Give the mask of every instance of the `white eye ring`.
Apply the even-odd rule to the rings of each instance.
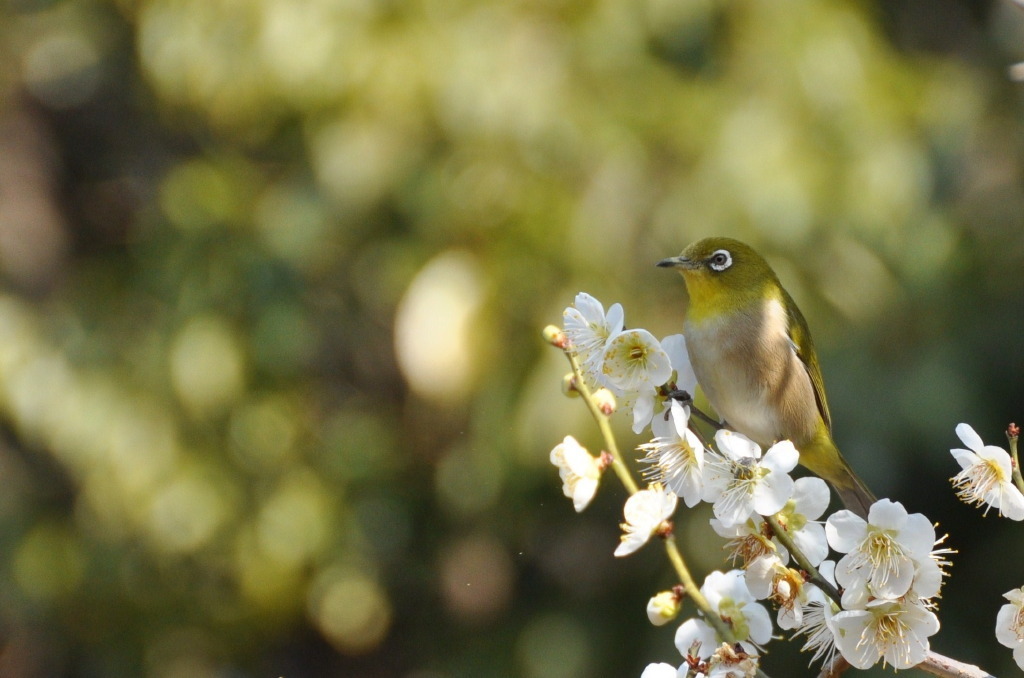
[[[732,257],[729,251],[724,249],[721,249],[714,252],[708,259],[710,268],[713,270],[720,272],[729,268],[732,264]]]

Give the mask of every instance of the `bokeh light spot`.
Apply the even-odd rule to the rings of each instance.
[[[202,417],[217,414],[240,394],[244,385],[243,359],[238,341],[230,325],[223,319],[213,316],[195,317],[185,325],[174,340],[170,356],[172,381],[179,399],[193,415]]]
[[[80,31],[58,29],[46,33],[32,44],[24,54],[23,65],[24,78],[29,91],[42,102],[54,108],[66,108],[82,104],[92,97],[99,83],[99,55],[95,45]]]
[[[204,229],[220,225],[236,216],[239,208],[238,199],[227,175],[223,170],[204,160],[193,160],[180,164],[172,169],[165,178],[161,186],[160,197],[161,208],[171,222],[177,227],[187,231]]]
[[[266,555],[290,566],[296,566],[318,554],[323,547],[329,532],[327,518],[329,503],[325,489],[320,482],[312,473],[303,471],[292,471],[259,513],[257,528],[258,541],[261,549]]]
[[[241,592],[247,600],[266,614],[278,614],[284,617],[295,610],[301,609],[305,573],[290,564],[268,557],[260,546],[255,527],[251,525],[237,535],[235,558]]]
[[[310,148],[317,179],[327,192],[341,204],[352,206],[368,205],[381,196],[411,161],[409,144],[402,131],[378,121],[346,121],[331,122],[311,133]]]
[[[384,591],[374,580],[357,571],[339,568],[333,568],[322,573],[311,592],[309,611],[314,623],[328,640],[341,652],[347,654],[362,654],[372,651],[383,641],[390,627],[392,615],[391,606]]]
[[[210,479],[203,477],[194,471],[183,471],[179,477],[155,493],[150,508],[150,531],[157,544],[166,551],[187,553],[192,552],[205,544],[211,538],[227,516],[227,507],[223,489],[215,486]]]
[[[411,388],[425,399],[454,402],[464,397],[470,385],[474,364],[472,321],[482,297],[482,275],[475,260],[467,252],[447,251],[428,262],[413,280],[399,306],[395,324],[395,344],[399,365]]]
[[[469,537],[448,545],[440,569],[443,594],[446,605],[455,615],[465,621],[478,622],[489,620],[507,607],[513,592],[514,569],[503,546],[496,538],[485,535]]]

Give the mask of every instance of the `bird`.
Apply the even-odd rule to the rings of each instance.
[[[767,261],[750,246],[730,237],[703,238],[685,248],[679,256],[662,259],[656,266],[675,269],[683,276],[690,302],[682,325],[688,354],[698,384],[724,425],[764,447],[789,439],[800,453],[800,463],[833,486],[846,508],[865,518],[876,498],[843,457],[832,438],[831,418],[819,363],[806,319]]]

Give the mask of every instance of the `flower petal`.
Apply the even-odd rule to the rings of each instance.
[[[906,522],[908,514],[906,510],[901,503],[892,501],[884,498],[875,502],[869,509],[868,522],[872,525],[884,530],[901,530],[904,526]]]
[[[725,429],[720,429],[715,436],[715,442],[720,452],[730,459],[735,460],[746,458],[761,459],[761,450],[760,446],[742,434]]]
[[[803,477],[795,481],[792,499],[795,506],[795,512],[803,515],[809,520],[817,520],[827,510],[831,498],[829,489],[825,481],[816,477]]]
[[[633,420],[632,429],[634,433],[639,434],[650,424],[654,415],[655,395],[655,391],[651,390],[638,395],[633,404]]]
[[[582,512],[590,503],[596,494],[600,481],[596,478],[585,477],[578,479],[573,488],[572,496],[574,508],[577,513]]]
[[[837,648],[843,657],[852,667],[860,669],[866,669],[872,666],[881,658],[882,652],[881,648],[874,642],[868,627],[873,620],[873,614],[865,610],[847,610],[836,614],[832,619]]]
[[[850,511],[843,509],[830,516],[827,520],[825,528],[829,545],[839,553],[848,553],[856,548],[865,538],[867,531],[867,523],[864,519]]]
[[[799,461],[799,453],[791,442],[787,440],[783,440],[772,446],[765,454],[762,465],[775,471],[787,473],[795,468]]]
[[[1015,604],[1006,604],[1001,607],[997,614],[995,633],[998,642],[1005,647],[1013,648],[1024,645],[1015,626],[1015,621],[1020,609]]]
[[[927,557],[935,543],[936,536],[934,527],[930,520],[922,514],[916,513],[908,516],[905,524],[899,535],[899,541],[906,549],[910,557],[919,560]]]
[[[752,603],[743,606],[742,610],[748,627],[749,632],[748,639],[759,645],[764,645],[771,639],[772,633],[772,625],[771,618],[767,610],[760,604]]]
[[[605,325],[609,331],[609,336],[613,336],[621,332],[624,324],[624,313],[623,308],[620,303],[614,303],[608,310],[608,312],[604,319]]]
[[[647,666],[641,674],[641,678],[677,678],[677,668],[667,663],[652,664]]]
[[[774,471],[767,475],[758,483],[753,495],[753,508],[758,514],[767,516],[776,514],[784,507],[791,497],[794,485],[793,479],[784,472]]]
[[[689,407],[682,405],[678,400],[672,400],[669,409],[669,421],[677,436],[684,438],[689,434],[693,433],[689,431],[688,424],[690,415],[690,411]]]
[[[1024,520],[1024,495],[1013,484],[1007,483],[1002,487],[1002,492],[1000,493],[998,509],[1002,515],[1012,520],[1019,521]]]
[[[981,458],[976,453],[966,450],[957,448],[949,450],[962,469],[969,468],[981,462]]]
[[[675,646],[683,656],[692,655],[705,659],[711,656],[717,647],[717,639],[714,629],[705,622],[697,619],[689,619],[678,628],[675,635]]]
[[[965,423],[961,423],[957,425],[955,430],[958,436],[969,449],[976,451],[980,450],[984,445],[981,438],[971,426]]]
[[[792,532],[791,537],[794,543],[805,556],[812,566],[817,567],[828,555],[829,550],[824,526],[818,523],[807,523],[802,529]]]
[[[676,373],[676,389],[688,392],[692,397],[697,385],[697,380],[689,358],[684,335],[676,334],[664,338],[661,342],[661,346],[669,356],[671,367]]]
[[[1003,473],[1005,478],[1010,478],[1012,474],[1012,465],[1009,453],[1002,449],[996,446],[987,445],[979,449],[977,453],[978,458],[997,465]]]

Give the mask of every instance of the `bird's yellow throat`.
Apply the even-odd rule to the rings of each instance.
[[[703,323],[733,312],[741,307],[743,299],[735,294],[732,290],[722,285],[705,271],[697,270],[680,270],[681,275],[685,278],[689,299],[686,315],[690,323]]]

